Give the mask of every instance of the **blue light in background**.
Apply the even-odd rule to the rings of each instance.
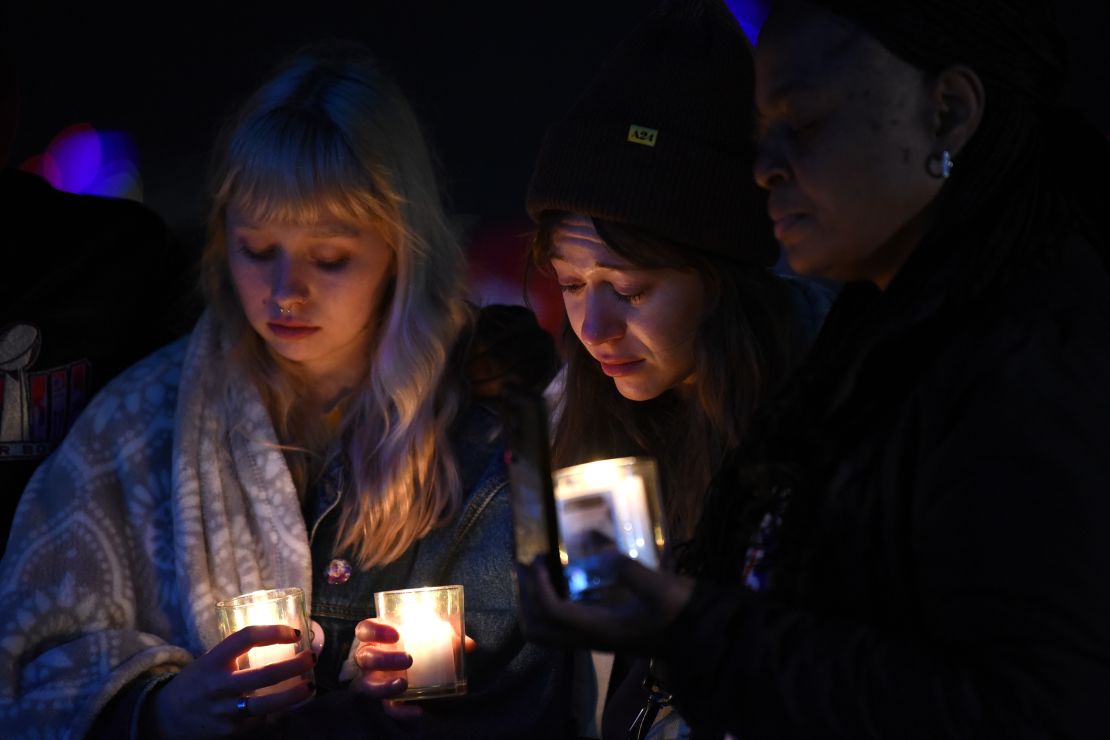
[[[769,12],[771,0],[725,0],[725,4],[737,19],[742,29],[754,46],[758,36],[759,32]]]
[[[21,165],[21,169],[32,172],[44,178],[56,189],[72,193],[124,198],[141,201],[143,196],[141,179],[137,165],[137,149],[127,133],[116,131],[98,131],[87,123],[78,123],[68,127],[55,136],[43,153],[31,157]]]
[[[73,193],[84,193],[96,177],[102,160],[100,142],[97,132],[88,124],[77,124],[66,129],[53,140],[47,150],[56,165],[60,181],[54,184],[56,188]]]

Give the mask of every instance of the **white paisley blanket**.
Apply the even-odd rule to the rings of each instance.
[[[220,335],[213,321],[206,315],[188,337],[153,354],[111,382],[85,410],[59,449],[39,468],[23,494],[0,570],[0,736],[7,738],[82,737],[106,703],[130,681],[152,670],[178,669],[219,641],[215,601],[262,588],[298,586],[308,592],[311,586],[309,546],[299,503],[270,421],[252,385],[224,378]]]

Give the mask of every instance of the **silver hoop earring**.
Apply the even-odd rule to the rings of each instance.
[[[931,154],[928,158],[926,164],[926,170],[931,176],[942,179],[948,179],[955,164],[948,149],[944,149],[939,155]]]

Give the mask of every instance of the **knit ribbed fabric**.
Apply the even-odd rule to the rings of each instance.
[[[778,252],[766,213],[766,197],[753,182],[753,72],[750,45],[731,13],[719,0],[668,0],[649,16],[619,46],[566,117],[549,129],[538,157],[527,196],[527,210],[535,221],[546,211],[568,211],[638,227],[675,242],[745,262],[774,264]]]

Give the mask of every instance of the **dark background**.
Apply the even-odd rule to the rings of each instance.
[[[564,0],[560,2],[459,0],[450,2],[384,0],[244,3],[57,3],[8,0],[3,21],[3,39],[15,61],[22,97],[20,122],[11,154],[14,165],[43,150],[55,134],[70,124],[87,121],[100,130],[125,130],[136,142],[146,202],[194,249],[202,237],[206,198],[204,180],[211,144],[222,120],[281,58],[304,43],[329,38],[356,39],[368,43],[412,100],[425,123],[441,162],[451,210],[471,235],[490,229],[527,227],[522,204],[531,166],[546,126],[568,108],[613,44],[655,4],[652,0]],[[1059,22],[1072,46],[1073,72],[1067,98],[1104,131],[1110,131],[1110,4],[1100,0],[1069,0],[1059,3]],[[752,0],[729,0],[732,7],[745,7]]]
[[[22,94],[21,120],[12,152],[13,164],[43,150],[56,133],[71,123],[87,121],[97,128],[128,131],[137,143],[146,201],[177,231],[196,235],[203,222],[206,198],[204,177],[213,141],[222,121],[281,58],[307,42],[332,38],[356,39],[368,44],[413,102],[431,136],[454,212],[465,225],[522,218],[526,181],[545,127],[568,107],[615,40],[652,6],[643,0],[604,0],[560,3],[383,1],[307,3],[279,0],[267,3],[186,4],[158,3],[128,11],[99,8],[95,4],[9,3],[7,23]]]

